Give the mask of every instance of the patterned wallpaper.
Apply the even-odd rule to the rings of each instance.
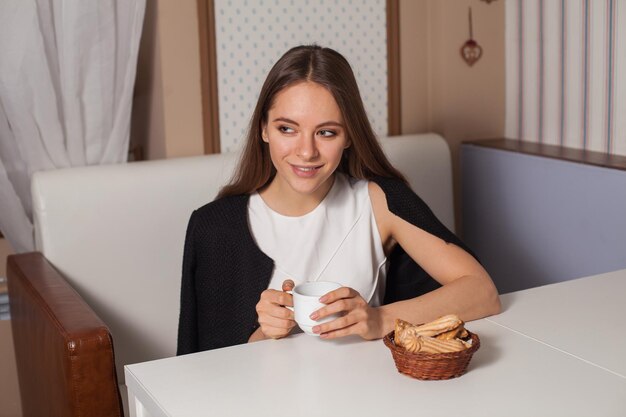
[[[235,150],[241,145],[259,92],[265,77],[276,60],[291,47],[303,44],[315,43],[335,49],[347,58],[355,73],[368,115],[376,132],[380,135],[387,134],[387,53],[385,0],[215,0],[216,33],[220,136],[222,152]]]
[[[626,0],[506,0],[506,137],[620,155],[626,155],[626,63]]]

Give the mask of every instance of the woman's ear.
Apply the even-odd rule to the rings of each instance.
[[[344,149],[348,149],[351,145],[352,144],[350,139],[347,139],[346,144],[344,147]]]
[[[268,136],[267,133],[267,126],[266,124],[262,124],[261,127],[261,136],[263,141],[267,143],[269,142]]]

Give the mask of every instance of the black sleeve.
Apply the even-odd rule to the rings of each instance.
[[[386,196],[388,208],[391,212],[412,224],[441,239],[448,243],[452,243],[462,248],[476,259],[475,254],[453,233],[443,225],[424,201],[407,185],[399,180],[378,177],[373,180],[382,188]],[[396,245],[389,258],[389,268],[383,304],[388,304],[394,302],[417,297],[440,287],[438,282],[427,274],[404,250],[400,245]]]
[[[195,248],[195,224],[196,212],[194,211],[191,216],[188,224],[185,241],[182,270],[182,274],[180,298],[180,309],[177,346],[177,355],[198,352],[197,307],[195,285],[196,257]]]

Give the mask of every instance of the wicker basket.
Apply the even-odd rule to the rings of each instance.
[[[393,331],[385,336],[383,340],[386,346],[390,349],[397,368],[399,372],[421,380],[443,380],[458,377],[464,374],[473,355],[480,348],[480,341],[477,335],[468,331],[472,341],[472,347],[459,352],[443,353],[421,353],[423,352],[412,353],[401,347],[396,346],[394,340],[394,333]]]

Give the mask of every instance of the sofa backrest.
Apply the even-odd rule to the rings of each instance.
[[[65,169],[35,173],[32,183],[33,209],[37,247],[81,295],[109,327],[113,337],[118,377],[123,382],[123,365],[175,355],[179,306],[179,294],[183,245],[187,222],[192,211],[212,200],[231,175],[238,159],[237,154],[219,154],[196,157]],[[381,139],[381,143],[392,163],[406,175],[413,188],[430,206],[444,224],[454,231],[451,166],[449,149],[442,137],[432,134],[423,134]]]

